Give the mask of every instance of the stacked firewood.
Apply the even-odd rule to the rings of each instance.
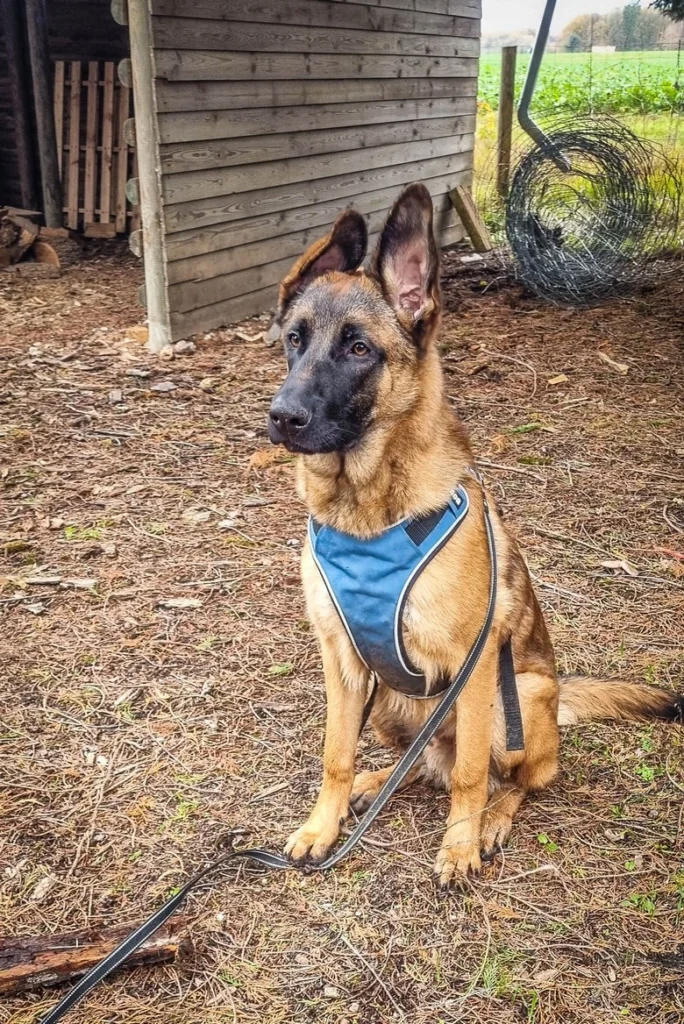
[[[28,273],[33,269],[57,273],[64,262],[65,255],[70,255],[74,242],[66,229],[40,227],[36,222],[38,215],[8,207],[0,207],[0,269],[19,264],[17,268]]]

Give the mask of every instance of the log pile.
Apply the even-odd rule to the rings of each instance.
[[[40,228],[35,219],[41,215],[28,211],[23,211],[8,207],[0,207],[0,269],[13,266],[17,272],[29,274],[35,272],[47,276],[59,273],[60,268],[72,261],[74,247],[80,252],[80,247],[65,228]]]

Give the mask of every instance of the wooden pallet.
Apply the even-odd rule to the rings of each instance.
[[[64,210],[66,227],[92,237],[110,237],[137,229],[140,223],[138,208],[128,201],[126,195],[126,182],[135,172],[135,154],[125,137],[124,126],[131,114],[131,90],[119,82],[114,61],[56,61],[54,78],[54,110],[59,164],[64,191]]]

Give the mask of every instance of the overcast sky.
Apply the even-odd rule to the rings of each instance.
[[[482,28],[484,32],[503,32],[528,28],[537,29],[545,4],[544,0],[483,0],[483,17]],[[551,31],[554,34],[577,15],[587,13],[605,13],[625,4],[620,0],[558,0]]]

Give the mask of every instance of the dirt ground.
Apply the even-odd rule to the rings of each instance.
[[[0,752],[0,917],[4,934],[57,934],[91,925],[137,922],[213,855],[228,832],[242,829],[245,842],[279,847],[308,811],[319,779],[324,703],[318,652],[304,615],[297,566],[306,513],[293,492],[293,463],[268,448],[264,415],[285,366],[280,351],[222,330],[199,342],[197,352],[163,363],[147,354],[135,329],[140,265],[117,248],[97,247],[58,281],[0,279],[2,673],[5,679]],[[552,787],[521,810],[506,857],[463,894],[437,895],[430,878],[447,806],[446,796],[418,787],[395,799],[358,852],[329,875],[229,873],[190,899],[185,912],[194,950],[175,965],[121,971],[69,1016],[75,1024],[275,1024],[279,1022],[553,1024],[684,1021],[684,729],[606,724],[565,731],[560,775]],[[521,297],[518,289],[454,276],[454,256],[445,261],[447,305],[443,336],[449,395],[471,431],[487,479],[520,537],[551,626],[561,670],[620,675],[683,689],[684,525],[684,285],[680,274],[655,291],[584,312],[553,309]],[[0,1004],[0,1022],[34,1024],[60,992],[44,990]],[[368,734],[358,764],[379,767],[388,757]],[[268,325],[266,320],[242,325],[249,336]],[[163,607],[179,597],[190,607]]]

